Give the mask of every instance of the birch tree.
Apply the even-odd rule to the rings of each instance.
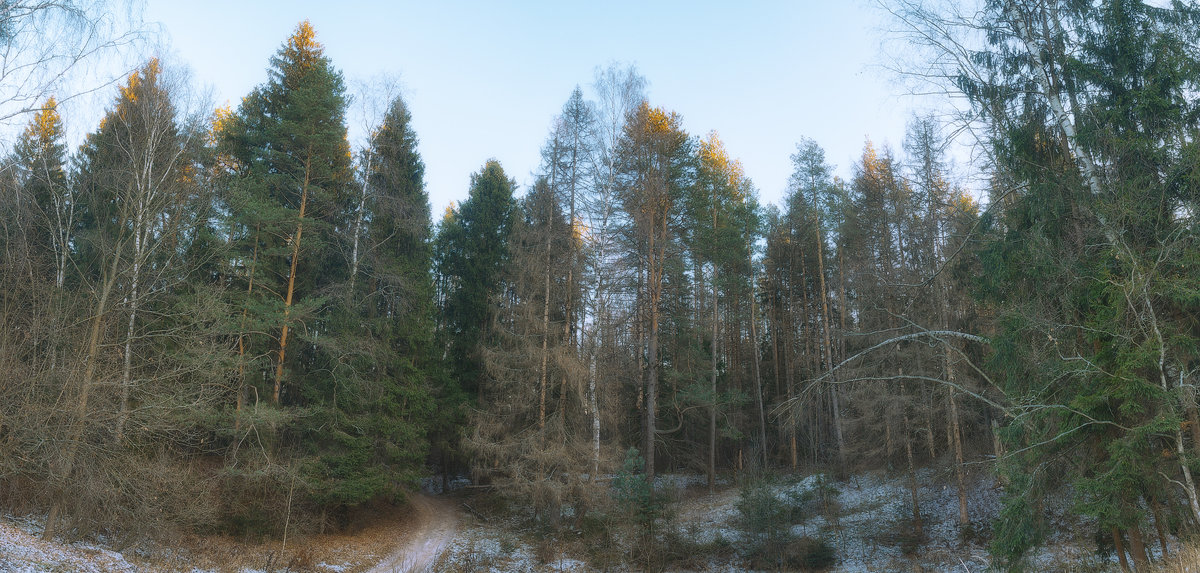
[[[88,430],[92,399],[101,374],[101,350],[112,342],[106,339],[104,325],[111,322],[119,299],[123,311],[120,367],[116,382],[119,398],[111,440],[122,443],[139,386],[135,367],[154,359],[143,355],[146,338],[139,333],[139,323],[149,284],[161,286],[175,283],[171,265],[176,253],[174,241],[182,220],[185,180],[190,169],[187,130],[181,129],[172,97],[157,60],[152,60],[131,76],[98,131],[90,135],[83,149],[79,179],[82,188],[80,245],[84,280],[93,298],[91,326],[84,354],[84,370],[75,393],[75,410],[66,449],[55,480],[70,482],[78,454]],[[52,537],[59,507],[57,503],[52,509],[44,536]]]
[[[618,344],[622,337],[618,333],[623,323],[619,306],[620,270],[617,238],[620,213],[618,189],[617,150],[626,118],[644,99],[645,79],[631,66],[610,65],[596,70],[592,87],[596,95],[594,129],[591,134],[590,186],[582,204],[587,231],[583,236],[587,252],[584,271],[587,294],[587,310],[591,317],[585,328],[588,369],[589,410],[594,414],[592,420],[592,475],[599,475],[601,470],[601,431],[604,412],[618,412],[621,406],[622,382],[629,361]],[[606,417],[614,422],[620,413]],[[640,355],[633,362],[640,365]]]

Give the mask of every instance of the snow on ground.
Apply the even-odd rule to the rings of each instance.
[[[0,571],[15,573],[35,573],[65,571],[84,573],[137,572],[139,568],[125,560],[124,556],[113,551],[85,543],[66,545],[43,541],[32,532],[17,526],[18,522],[33,531],[33,524],[17,521],[7,516],[0,520]]]
[[[979,572],[987,570],[992,561],[982,541],[963,537],[958,525],[957,490],[952,476],[922,469],[917,475],[924,536],[919,539],[911,536],[911,493],[906,475],[871,471],[839,482],[820,475],[780,479],[771,486],[778,503],[797,507],[792,534],[824,540],[836,550],[838,562],[831,572],[851,572],[910,570]],[[597,570],[582,560],[581,550],[550,545],[528,527],[528,516],[517,513],[484,521],[459,512],[460,526],[431,570],[437,571],[526,572],[588,572]],[[104,540],[63,544],[41,541],[39,523],[0,515],[0,571],[22,573],[62,572],[101,573],[157,572],[137,551],[127,551],[129,558],[106,548]],[[659,490],[676,500],[671,509],[678,535],[700,546],[724,546],[742,552],[747,542],[737,507],[742,489],[725,481],[710,494],[702,476],[664,475],[655,480]],[[1061,570],[1067,563],[1094,571],[1116,570],[1115,557],[1097,555],[1092,537],[1095,526],[1076,518],[1056,517],[1046,547],[1030,559],[1031,570]],[[1000,509],[1000,491],[991,477],[979,476],[968,481],[968,506],[973,527],[987,539],[991,521]],[[338,573],[363,570],[362,563],[346,561],[346,556],[325,552],[311,570]],[[703,571],[741,571],[744,555],[735,556],[713,557]],[[381,528],[378,533],[394,545],[403,528]],[[187,573],[217,572],[187,567],[165,569]],[[267,573],[262,569],[246,568],[229,570],[244,573]],[[1061,500],[1063,506],[1050,509],[1063,516],[1069,500]],[[456,501],[441,501],[451,511],[458,511]],[[609,563],[604,571],[623,571]],[[184,556],[173,563],[191,561]]]
[[[802,520],[791,528],[794,535],[823,539],[836,549],[839,561],[833,572],[912,570],[916,564],[929,570],[985,571],[991,561],[984,546],[960,543],[957,522],[957,490],[939,477],[925,472],[917,477],[923,485],[919,491],[927,538],[913,548],[911,556],[905,555],[901,542],[911,510],[911,493],[904,478],[870,472],[839,483],[818,474],[776,484],[773,490],[780,503],[800,506]],[[587,563],[561,555],[544,564],[535,558],[537,535],[523,534],[519,517],[486,522],[467,520],[438,566],[447,571],[579,571],[594,571]],[[736,548],[745,545],[737,505],[742,491],[726,482],[713,493],[708,493],[702,476],[666,475],[656,478],[658,489],[679,500],[673,506],[675,526],[683,537],[702,546],[723,540]],[[980,526],[989,521],[999,508],[998,494],[991,479],[974,480],[968,493],[968,503]],[[706,571],[743,571],[740,559],[711,562]]]
[[[699,488],[707,486],[707,479],[705,475],[695,474],[656,474],[654,481],[656,490],[669,492],[684,490],[690,488]],[[730,484],[729,480],[723,477],[716,477],[713,484],[718,488],[722,488],[726,487]]]
[[[440,474],[438,475],[422,478],[420,482],[420,488],[422,492],[431,495],[440,495],[444,493],[455,492],[473,484],[470,478],[464,475],[457,475],[446,480],[447,492],[443,487],[443,478]]]
[[[805,518],[792,529],[794,534],[824,539],[837,549],[840,562],[835,571],[876,571],[912,568],[898,546],[881,540],[907,509],[908,492],[903,482],[880,475],[867,475],[850,482],[828,483],[823,476],[811,476],[773,486],[780,504],[803,504]],[[440,571],[531,571],[595,571],[584,562],[561,555],[543,564],[535,556],[536,535],[521,533],[521,517],[511,516],[485,522],[471,520],[463,524],[451,548],[438,563]],[[703,476],[661,475],[656,478],[656,489],[679,500],[673,505],[674,522],[680,534],[692,542],[705,545],[723,540],[736,547],[745,545],[737,505],[741,493],[739,488],[724,484],[713,493],[707,491]],[[950,548],[956,545],[957,533],[952,520],[941,519],[939,506],[937,523],[930,519],[930,546]],[[734,563],[710,563],[708,571],[743,571],[737,559]],[[987,565],[967,552],[971,570],[982,570]],[[825,505],[815,492],[825,486],[832,504]],[[824,507],[838,512],[840,519],[829,519],[821,513]],[[929,511],[942,504],[931,498]],[[937,490],[927,489],[921,496],[928,497]],[[956,505],[944,511],[957,511]],[[943,526],[942,521],[949,521],[951,525]]]
[[[497,573],[510,572],[533,572],[539,570],[532,547],[512,532],[516,522],[510,519],[502,522],[476,523],[461,526],[450,546],[438,561],[434,569],[438,571],[472,571]]]
[[[839,563],[830,571],[849,572],[912,570],[986,571],[993,561],[985,546],[987,534],[965,539],[959,525],[957,490],[952,473],[936,473],[932,470],[919,470],[917,475],[919,500],[924,536],[912,536],[912,496],[907,475],[871,471],[838,482],[819,474],[783,480],[772,487],[778,502],[800,508],[800,521],[791,527],[793,535],[822,539],[835,548]],[[740,547],[743,537],[737,505],[741,495],[738,487],[727,487],[712,494],[688,496],[675,507],[679,530],[698,544],[722,539]],[[1065,564],[1088,565],[1092,571],[1115,570],[1115,558],[1097,555],[1091,533],[1095,528],[1077,518],[1057,517],[1047,546],[1030,558],[1032,570],[1060,570]],[[1001,492],[994,479],[986,475],[967,478],[968,511],[974,530],[987,533],[1001,506]],[[702,488],[702,479],[671,478],[672,484]],[[1067,516],[1067,506],[1052,508],[1059,516]],[[727,566],[714,566],[711,570],[729,570]]]

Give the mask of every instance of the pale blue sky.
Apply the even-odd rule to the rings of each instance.
[[[748,1],[736,3],[665,1],[559,2],[451,2],[207,1],[149,0],[144,19],[163,25],[170,60],[187,64],[198,87],[211,87],[216,104],[237,101],[265,79],[268,60],[301,20],[310,19],[327,54],[351,83],[381,74],[398,75],[414,118],[435,218],[450,201],[466,197],[470,174],[494,156],[523,188],[530,184],[551,122],[577,83],[587,92],[595,68],[613,61],[634,63],[647,80],[650,103],[680,113],[689,132],[700,136],[716,129],[731,155],[741,160],[764,201],[780,204],[791,171],[790,156],[802,135],[820,142],[840,175],[848,177],[867,137],[899,149],[913,103],[879,66],[881,14],[863,1]],[[361,137],[361,126],[351,124],[351,139]]]

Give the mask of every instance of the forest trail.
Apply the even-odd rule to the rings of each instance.
[[[394,573],[417,572],[429,570],[443,551],[447,548],[457,532],[458,520],[458,509],[449,501],[422,494],[418,494],[411,498],[412,520],[406,535],[396,541],[401,542],[389,556],[367,572],[370,573]]]

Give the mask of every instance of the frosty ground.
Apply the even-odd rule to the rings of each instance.
[[[276,540],[256,544],[235,540],[194,537],[170,549],[148,542],[121,547],[115,540],[100,538],[64,544],[40,541],[40,523],[35,519],[7,516],[0,520],[0,572],[228,572],[247,573],[287,571],[335,572],[450,571],[538,572],[638,570],[635,564],[598,563],[582,544],[569,542],[572,526],[567,526],[566,542],[549,543],[520,511],[480,512],[476,508],[483,494],[458,494],[418,497],[411,508],[397,508],[395,515],[381,516],[355,531],[334,535],[293,538],[285,548]],[[967,532],[958,527],[956,491],[948,477],[927,472],[917,476],[925,537],[913,537],[911,495],[906,476],[872,472],[837,481],[817,475],[778,478],[768,486],[780,504],[800,504],[791,534],[823,540],[834,548],[837,562],[829,571],[986,571],[992,563],[985,546],[991,520],[999,509],[1000,490],[994,479],[979,475],[970,481],[968,499],[973,525]],[[720,482],[711,494],[699,476],[661,475],[657,489],[672,498],[669,526],[683,542],[711,550],[670,571],[740,571],[752,569],[743,549],[749,542],[737,507],[742,489],[737,483]],[[1063,520],[1053,523],[1057,532],[1029,564],[1034,571],[1119,571],[1115,558],[1098,552],[1089,523]]]

